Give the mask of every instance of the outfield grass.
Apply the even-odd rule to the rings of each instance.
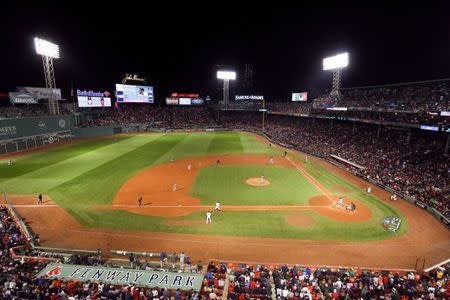
[[[385,231],[380,224],[386,215],[400,216],[404,221],[400,234],[407,231],[407,222],[396,210],[372,196],[364,195],[361,190],[326,170],[311,163],[306,165],[307,170],[328,189],[333,183],[348,187],[351,191],[351,197],[365,203],[373,212],[372,218],[366,222],[352,223],[337,222],[313,212],[303,211],[317,221],[311,228],[300,228],[287,224],[286,216],[289,212],[276,211],[256,212],[225,212],[214,216],[213,224],[207,227],[167,226],[164,218],[143,216],[121,211],[102,211],[91,209],[95,205],[106,205],[111,203],[117,191],[125,182],[143,169],[174,160],[198,156],[225,154],[255,154],[282,155],[282,151],[262,143],[252,135],[238,132],[206,132],[201,133],[159,133],[144,135],[132,135],[115,139],[107,138],[89,142],[80,142],[50,149],[43,152],[29,154],[13,159],[13,166],[7,166],[6,159],[0,160],[0,191],[5,191],[10,194],[47,194],[85,226],[134,230],[263,237],[344,240],[374,240],[387,238],[393,235]],[[274,166],[234,166],[224,165],[219,168],[213,167],[202,169],[191,192],[208,205],[220,200],[223,204],[245,205],[306,204],[309,198],[319,193],[298,171]],[[262,173],[271,181],[271,185],[263,188],[256,188],[245,185],[242,181],[248,177],[260,177]],[[196,213],[176,220],[204,220],[204,213]]]

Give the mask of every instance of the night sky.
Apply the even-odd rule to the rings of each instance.
[[[331,87],[331,73],[322,71],[322,58],[343,51],[350,52],[350,65],[343,75],[343,87],[424,80],[450,77],[450,1],[427,1],[421,6],[415,6],[412,1],[394,5],[394,1],[384,3],[377,1],[377,6],[369,5],[362,1],[356,6],[339,1],[339,7],[317,2],[309,5],[300,1],[293,7],[280,1],[243,7],[243,2],[215,2],[207,6],[199,4],[180,5],[170,1],[171,7],[157,7],[153,0],[144,5],[131,1],[121,2],[120,6],[106,3],[98,7],[77,1],[75,5],[58,8],[2,5],[0,22],[2,65],[0,76],[0,92],[13,91],[16,86],[44,86],[41,58],[34,53],[33,37],[37,35],[60,45],[61,59],[55,61],[56,82],[66,96],[71,88],[114,91],[114,83],[120,82],[125,73],[135,73],[147,77],[149,85],[154,86],[157,101],[161,101],[171,92],[197,92],[204,96],[209,95],[213,98],[220,98],[222,83],[214,77],[218,67],[237,70],[238,80],[232,84],[232,92],[263,93],[270,102],[276,99],[288,100],[292,91],[323,92]],[[244,64],[251,64],[253,71],[253,85],[244,85]],[[228,7],[221,11],[220,6]]]

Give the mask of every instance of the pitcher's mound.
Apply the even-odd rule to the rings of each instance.
[[[253,186],[266,186],[270,184],[270,182],[269,181],[265,179],[261,180],[260,178],[250,178],[246,180],[246,182],[247,184]]]

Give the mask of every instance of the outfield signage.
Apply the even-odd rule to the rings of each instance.
[[[0,119],[0,140],[6,140],[52,133],[70,130],[70,121],[69,116],[65,115],[61,116],[54,116],[32,117],[9,119]]]
[[[264,96],[262,95],[235,95],[235,100],[264,100]]]
[[[440,114],[442,116],[449,116],[450,118],[450,111],[441,111]]]
[[[17,129],[16,126],[1,126],[0,129],[0,136],[15,135],[17,133]]]
[[[112,285],[134,285],[142,287],[153,288],[178,289],[185,290],[195,290],[200,291],[203,278],[202,274],[166,272],[142,270],[111,268],[94,266],[72,265],[53,263],[46,266],[42,271],[38,273],[37,277],[46,277],[52,279],[63,279],[75,280],[83,282],[88,281],[98,281]]]
[[[51,88],[31,87],[17,87],[15,91],[24,93],[22,92],[33,94],[35,98],[39,100],[44,99],[63,100],[61,94],[61,90],[57,88]]]
[[[11,103],[16,104],[38,104],[38,99],[35,98],[33,94],[27,93],[13,92],[9,92],[9,96]]]

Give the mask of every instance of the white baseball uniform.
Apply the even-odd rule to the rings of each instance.
[[[189,172],[191,169],[191,165],[189,164],[187,168]]]
[[[173,183],[173,186],[172,191],[175,192],[177,188],[176,182],[174,185]]]
[[[221,206],[220,202],[216,202],[215,206],[215,210],[219,210],[220,211],[221,210]]]
[[[208,211],[206,214],[206,224],[210,224],[212,221],[211,216],[212,216],[211,212]]]
[[[343,199],[344,198],[340,197],[336,205],[337,206],[341,206],[339,205],[344,206],[345,205],[343,201]]]

